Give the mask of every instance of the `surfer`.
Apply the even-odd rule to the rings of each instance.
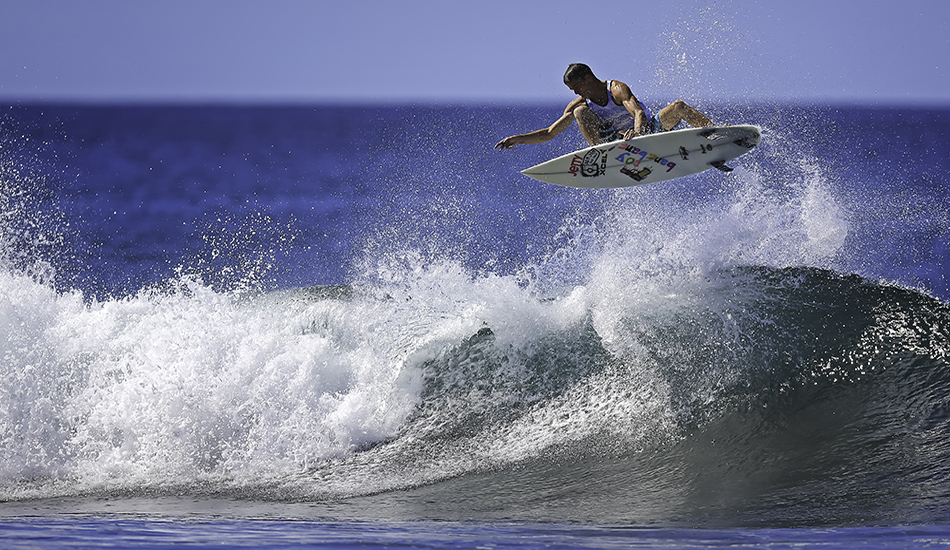
[[[602,143],[671,130],[683,120],[694,127],[712,126],[712,122],[703,114],[681,100],[675,101],[652,116],[633,94],[627,84],[616,80],[604,81],[597,78],[587,64],[575,63],[570,65],[564,75],[564,83],[579,97],[570,102],[561,117],[550,126],[533,132],[506,137],[494,146],[499,150],[509,149],[517,144],[534,144],[549,141],[567,129],[575,119],[582,134],[592,146]]]

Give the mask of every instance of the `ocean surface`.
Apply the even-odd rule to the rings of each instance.
[[[764,140],[727,174],[711,171],[665,183],[614,190],[581,190],[544,184],[522,176],[519,170],[583,145],[575,127],[548,144],[494,151],[499,138],[549,125],[562,106],[468,106],[8,105],[0,107],[0,534],[3,548],[328,547],[522,548],[900,547],[950,543],[950,108],[766,104],[700,104],[716,121],[760,125]]]

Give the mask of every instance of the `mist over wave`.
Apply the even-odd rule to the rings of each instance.
[[[239,275],[231,286],[184,264],[177,274],[123,295],[108,296],[56,283],[48,253],[28,245],[56,240],[17,228],[44,193],[26,196],[27,208],[7,206],[6,232],[20,236],[0,277],[0,501],[65,496],[205,495],[259,500],[333,502],[413,517],[649,522],[823,523],[943,518],[934,501],[946,493],[947,305],[921,290],[876,280],[890,268],[860,274],[870,221],[827,168],[831,162],[767,124],[762,145],[743,159],[728,180],[709,173],[663,185],[570,196],[558,188],[531,191],[548,202],[485,203],[489,213],[520,222],[506,231],[525,234],[524,252],[511,258],[510,233],[492,234],[498,248],[479,243],[480,215],[465,206],[483,195],[436,196],[428,200],[390,173],[367,205],[379,199],[379,224],[363,233],[348,276],[334,284],[270,286],[253,282],[282,254],[258,246],[273,225],[259,217],[203,240],[217,253],[200,254],[201,267]],[[532,184],[496,181],[491,173],[469,176],[490,189]],[[281,231],[274,246],[298,246],[303,230]],[[558,213],[558,225],[531,219],[532,207]],[[414,179],[458,189],[445,172]],[[30,187],[6,171],[7,192]],[[262,254],[241,255],[246,241]]]

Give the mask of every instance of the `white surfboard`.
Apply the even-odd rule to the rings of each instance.
[[[725,163],[747,152],[761,142],[760,129],[753,125],[693,128],[671,131],[607,143],[570,153],[524,170],[520,173],[535,179],[553,184],[581,188],[614,188],[653,183],[681,177],[714,168],[726,171],[732,170]]]

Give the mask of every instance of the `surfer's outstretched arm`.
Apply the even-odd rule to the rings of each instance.
[[[570,103],[562,116],[549,127],[525,134],[521,134],[507,137],[497,143],[494,147],[499,150],[509,149],[517,144],[534,144],[543,143],[549,141],[561,133],[569,127],[575,118],[574,110],[582,100],[579,98]]]

